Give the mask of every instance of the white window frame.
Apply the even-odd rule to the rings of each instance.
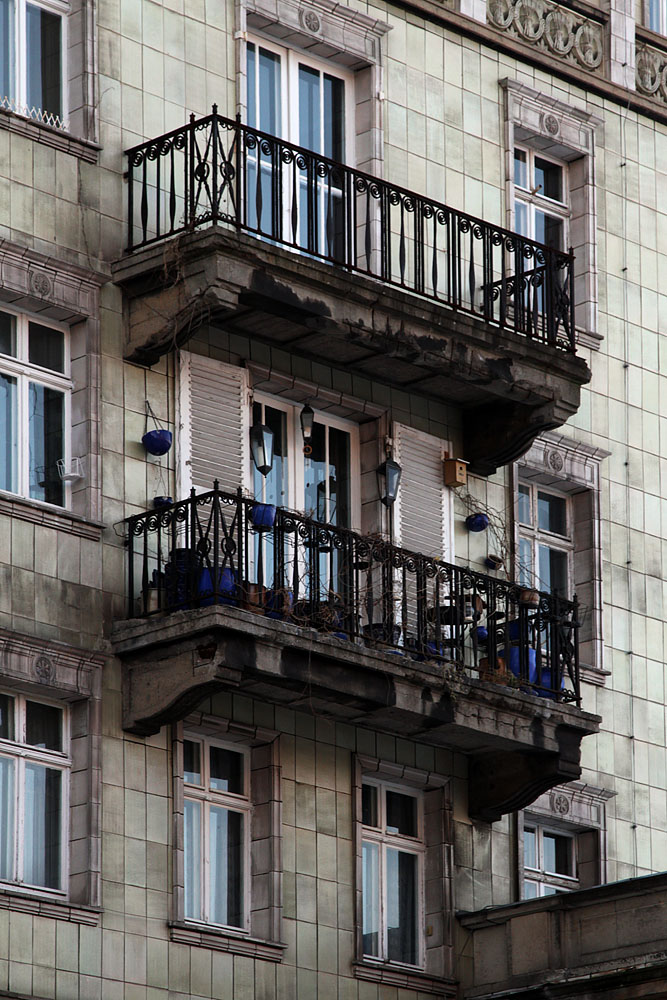
[[[525,862],[525,847],[524,855],[522,897],[527,898],[535,898],[525,896],[525,886],[527,882],[533,884],[537,887],[536,897],[553,894],[545,890],[554,889],[560,892],[569,892],[579,888],[579,879],[576,873],[577,869],[576,846],[576,834],[570,830],[566,830],[554,825],[545,824],[538,821],[529,816],[524,816],[522,835],[525,843],[525,837],[526,829],[531,829],[535,831],[537,868],[529,868]],[[570,870],[576,874],[571,876],[547,871],[545,867],[544,856],[544,834],[551,834],[562,838],[568,842],[569,848]]]
[[[20,496],[33,503],[56,509],[65,509],[71,506],[71,485],[63,479],[63,504],[54,504],[30,496],[29,469],[28,400],[28,382],[34,382],[63,393],[63,460],[67,470],[71,465],[71,399],[73,388],[71,373],[70,343],[69,330],[66,326],[33,315],[12,310],[3,303],[0,312],[15,316],[16,348],[15,356],[0,354],[0,372],[17,379],[17,424],[18,440],[17,463],[18,467],[16,492],[0,489],[0,496]],[[63,374],[29,363],[28,358],[28,333],[30,321],[63,334]]]
[[[208,737],[195,731],[185,730],[183,740],[199,743],[201,747],[202,784],[198,786],[187,782],[183,771],[183,783],[184,801],[194,801],[202,804],[201,846],[202,868],[200,872],[200,888],[203,916],[200,920],[190,917],[184,918],[188,924],[219,928],[237,933],[250,934],[251,898],[250,888],[251,880],[251,869],[250,828],[252,809],[250,794],[250,749],[237,743],[230,743]],[[214,923],[210,918],[210,859],[208,818],[211,805],[243,814],[243,870],[241,896],[243,915],[242,925]],[[243,757],[243,794],[210,790],[210,755],[207,749],[213,746],[235,753]],[[184,859],[186,869],[188,859]]]
[[[61,703],[39,697],[21,694],[14,690],[4,690],[0,693],[14,699],[14,716],[15,740],[0,739],[0,756],[15,760],[14,815],[14,879],[0,880],[0,886],[6,889],[18,889],[31,895],[46,896],[55,899],[66,899],[68,895],[69,873],[69,820],[70,800],[69,791],[71,768],[70,719],[67,707]],[[25,817],[25,765],[31,762],[62,772],[61,792],[60,889],[26,883],[23,879],[23,852]],[[25,743],[26,727],[26,705],[27,701],[58,709],[61,713],[62,724],[61,737],[63,750],[59,751],[38,748]]]
[[[349,166],[355,166],[355,79],[354,74],[335,62],[316,59],[299,48],[282,46],[260,34],[248,34],[244,51],[244,60],[247,73],[247,44],[255,44],[256,50],[260,47],[267,49],[280,57],[281,88],[281,120],[278,138],[296,145],[300,145],[298,133],[300,120],[298,96],[299,92],[298,67],[302,64],[319,72],[342,80],[344,84],[345,124],[344,134],[345,150],[344,162]],[[256,59],[256,71],[259,75],[259,59]],[[259,88],[257,84],[255,93],[259,96]],[[286,107],[287,115],[283,114]]]
[[[305,403],[295,403],[259,392],[254,392],[251,403],[251,425],[252,423],[252,403],[257,403],[287,412],[288,458],[288,494],[284,503],[280,505],[301,511],[308,516],[312,516],[311,512],[303,510],[305,479],[303,456],[303,440],[299,414]],[[314,421],[350,434],[350,530],[360,531],[361,509],[360,486],[360,448],[358,423],[330,415],[313,407],[315,414]],[[263,501],[263,495],[254,495],[254,467],[250,456],[248,467],[248,476],[247,487],[257,501]]]
[[[362,845],[367,842],[378,844],[378,879],[380,890],[379,935],[380,941],[379,956],[363,954],[363,961],[369,963],[389,964],[393,967],[411,969],[423,969],[425,961],[424,918],[425,911],[424,888],[424,871],[426,848],[424,830],[424,807],[423,794],[420,790],[407,786],[364,776],[361,784],[378,788],[378,827],[365,826],[361,820],[361,837]],[[417,856],[417,912],[416,917],[418,962],[414,965],[395,961],[388,955],[387,926],[386,914],[387,906],[386,848],[393,848]],[[385,832],[386,797],[384,793],[388,790],[414,798],[417,803],[417,837]]]
[[[528,232],[526,238],[535,240],[535,212],[539,211],[562,222],[562,246],[557,249],[565,253],[568,247],[570,210],[569,201],[568,166],[566,162],[545,155],[540,151],[516,142],[513,152],[513,167],[515,151],[520,151],[526,155],[526,168],[529,187],[525,188],[518,185],[513,171],[515,229],[518,231],[516,205],[520,203],[526,206],[528,213]],[[534,185],[536,157],[561,169],[562,185],[562,200],[558,201],[541,194]]]
[[[517,507],[516,520],[519,544],[517,551],[517,577],[520,581],[524,568],[521,562],[520,547],[521,538],[530,540],[532,548],[532,566],[530,570],[530,582],[526,584],[546,593],[546,587],[539,578],[539,544],[544,545],[551,549],[565,553],[567,558],[567,567],[566,592],[559,593],[559,597],[569,600],[573,591],[573,568],[572,564],[574,555],[573,517],[570,497],[556,490],[544,486],[539,482],[520,480],[517,489]],[[562,535],[539,528],[538,524],[537,493],[545,493],[565,502],[565,510],[567,535]],[[519,491],[521,487],[528,488],[532,523],[528,525],[519,521]]]
[[[68,75],[67,61],[68,55],[68,16],[70,12],[70,4],[64,0],[12,0],[14,9],[14,50],[15,58],[12,85],[14,90],[13,94],[0,94],[0,107],[4,106],[18,114],[63,129],[67,129],[68,109],[67,95]],[[61,98],[61,113],[58,115],[46,109],[28,106],[27,83],[27,44],[26,9],[28,5],[37,7],[60,18],[61,24],[61,78],[60,82]]]

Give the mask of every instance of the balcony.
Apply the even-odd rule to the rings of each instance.
[[[220,322],[229,330],[380,381],[466,408],[465,455],[474,471],[486,474],[523,453],[540,431],[561,425],[578,408],[580,386],[591,378],[585,363],[575,355],[573,255],[552,249],[418,194],[214,113],[128,151],[128,254],[114,265],[114,276],[129,298],[130,333],[125,356],[150,365],[176,344],[183,344],[203,319]]]
[[[478,817],[493,820],[557,783],[577,777],[581,737],[596,730],[596,718],[580,711],[577,604],[393,546],[381,537],[368,537],[216,489],[128,519],[128,620],[115,624],[113,642],[124,663],[124,727],[145,735],[178,718],[214,690],[233,690],[349,723],[392,732],[470,754],[470,809]]]

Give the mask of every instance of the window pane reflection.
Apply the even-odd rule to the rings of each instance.
[[[363,954],[371,956],[379,957],[379,926],[380,916],[379,893],[379,845],[365,842],[362,846],[362,864],[363,870],[362,883],[363,913],[362,920]]]
[[[17,382],[15,378],[0,373],[0,489],[12,492],[17,492],[18,460],[17,410]]]
[[[209,852],[210,874],[210,919],[213,923],[241,927],[243,922],[242,892],[243,878],[243,815],[220,807],[210,807],[210,841]]]
[[[14,806],[15,799],[14,782],[15,767],[14,762],[5,757],[0,757],[0,878],[8,880],[14,878],[14,829],[15,825]]]
[[[63,485],[58,473],[57,461],[63,457],[64,393],[30,381],[29,386],[29,459],[30,497],[50,503],[63,505]]]
[[[61,81],[61,17],[28,3],[26,11],[27,102],[29,109],[33,108],[58,116],[62,116]]]
[[[24,878],[28,884],[55,889],[60,888],[61,812],[61,772],[37,764],[25,763],[25,799],[24,860]]]
[[[386,853],[387,881],[387,953],[391,960],[413,965],[417,964],[417,856],[391,848],[387,848]]]

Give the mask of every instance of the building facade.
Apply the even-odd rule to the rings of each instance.
[[[390,1000],[499,995],[620,996],[664,992],[664,860],[667,854],[663,486],[667,397],[662,383],[664,211],[660,196],[667,136],[667,20],[663,4],[487,0],[331,3],[327,0],[0,0],[0,811],[0,995],[68,1000],[184,998]]]

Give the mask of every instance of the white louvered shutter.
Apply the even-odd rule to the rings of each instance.
[[[247,372],[243,369],[205,357],[186,352],[180,352],[180,411],[179,496],[184,497],[193,485],[198,492],[210,491],[216,478],[222,490],[232,491],[245,485],[248,464],[249,406]]]
[[[397,542],[404,548],[430,556],[452,560],[452,513],[450,492],[444,485],[443,461],[447,448],[447,443],[441,439],[395,422],[394,427],[395,457],[402,468],[402,476],[395,514],[395,533]]]

